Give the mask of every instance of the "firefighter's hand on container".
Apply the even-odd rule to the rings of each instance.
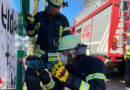
[[[40,27],[40,22],[35,22],[32,24],[28,24],[26,28],[27,28],[27,34],[29,37],[33,37],[37,34]]]
[[[29,61],[32,60],[37,60],[41,59],[34,55],[30,55],[28,56],[27,56],[25,60]]]
[[[25,61],[26,59],[26,65],[31,68],[34,68],[34,66],[37,67],[41,67],[39,60],[41,59],[35,56],[31,55],[27,57],[26,57]]]
[[[52,75],[57,78],[62,82],[66,82],[66,80],[67,80],[69,75],[68,71],[62,63],[63,62],[59,62],[55,64],[52,70]]]
[[[48,71],[42,68],[40,68],[36,67],[35,70],[39,79],[41,80],[44,85],[45,85],[51,81],[51,78]]]
[[[33,16],[31,14],[27,13],[26,14],[27,20],[27,24],[33,24],[35,20]]]

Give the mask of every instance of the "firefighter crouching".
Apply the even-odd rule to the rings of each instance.
[[[86,45],[83,44],[82,45],[79,37],[74,35],[68,35],[61,38],[59,51],[63,52],[62,53],[60,60],[62,61],[57,62],[52,69],[51,73],[52,77],[50,78],[49,79],[49,74],[44,70],[39,70],[38,74],[39,78],[43,83],[46,87],[47,89],[58,90],[63,90],[64,87],[67,87],[73,90],[106,90],[106,84],[105,80],[106,78],[104,74],[105,70],[105,67],[103,62],[99,59],[95,57],[85,55],[86,49],[87,48]]]
[[[31,15],[27,14],[27,34],[29,37],[33,37],[37,35],[36,45],[36,49],[34,55],[34,57],[39,58],[41,61],[42,59],[44,63],[49,63],[45,65],[51,64],[50,65],[56,62],[57,62],[58,58],[57,54],[57,50],[59,46],[59,42],[61,38],[61,37],[66,35],[71,34],[70,27],[69,28],[69,23],[66,17],[62,14],[60,12],[61,7],[65,5],[64,0],[46,0],[48,1],[48,5],[44,11],[38,12],[33,18]],[[28,89],[29,90],[42,90],[40,89],[34,89],[34,86],[38,85],[35,83],[39,83],[39,79],[38,81],[36,75],[34,72],[35,72],[33,68],[32,64],[34,65],[35,63],[36,67],[40,63],[34,60],[28,62],[29,65],[27,69],[26,77],[26,81]],[[32,58],[33,57],[29,57],[28,59]],[[46,66],[47,68],[49,67],[47,66]]]
[[[126,55],[127,63],[126,61],[127,65],[126,63],[126,69],[125,80],[126,90],[130,90],[130,25],[127,32],[127,38],[128,42],[127,40],[126,51]]]

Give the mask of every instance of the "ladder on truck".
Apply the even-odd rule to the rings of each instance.
[[[130,0],[121,0],[121,17],[121,22],[125,24],[126,23],[130,24]],[[127,19],[129,21],[125,21]],[[126,14],[128,15],[123,15]],[[123,20],[124,18],[124,21],[122,21]]]
[[[126,55],[125,56],[126,52],[126,45],[130,45],[130,41],[128,41],[127,35],[128,29],[130,26],[130,0],[120,0],[121,5],[120,6],[121,14],[120,18],[120,22],[122,25],[121,24],[121,29],[123,32],[124,37],[123,39],[123,43],[124,51],[123,49],[124,52],[125,57]]]

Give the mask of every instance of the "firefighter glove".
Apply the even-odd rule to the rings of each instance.
[[[35,20],[33,16],[31,14],[27,13],[26,14],[27,20],[27,24],[33,24]]]
[[[68,71],[62,63],[63,62],[57,62],[54,66],[52,70],[52,75],[57,78],[62,82],[66,82],[69,76],[69,75]]]
[[[32,24],[28,24],[26,28],[27,28],[27,35],[30,37],[32,37],[36,35],[37,34],[40,27],[40,22],[36,22]]]
[[[55,85],[55,81],[51,78],[53,77],[50,77],[49,72],[44,69],[36,68],[35,69],[35,70],[39,79],[40,79],[47,89],[48,90],[48,89],[52,89]]]
[[[36,56],[34,55],[30,55],[26,57],[27,62],[28,61],[33,60],[38,60],[40,59]]]
[[[44,69],[39,67],[35,67],[35,72],[36,72],[38,77],[42,82],[44,85],[50,82],[51,78],[49,75],[49,73]]]

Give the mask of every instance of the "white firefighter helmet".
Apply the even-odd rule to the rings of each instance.
[[[62,51],[76,48],[78,45],[79,44],[81,44],[81,41],[79,37],[75,35],[67,35],[63,37],[62,37],[60,41],[60,48],[57,50]]]
[[[49,0],[47,1],[56,6],[62,6],[64,1],[65,0]]]

